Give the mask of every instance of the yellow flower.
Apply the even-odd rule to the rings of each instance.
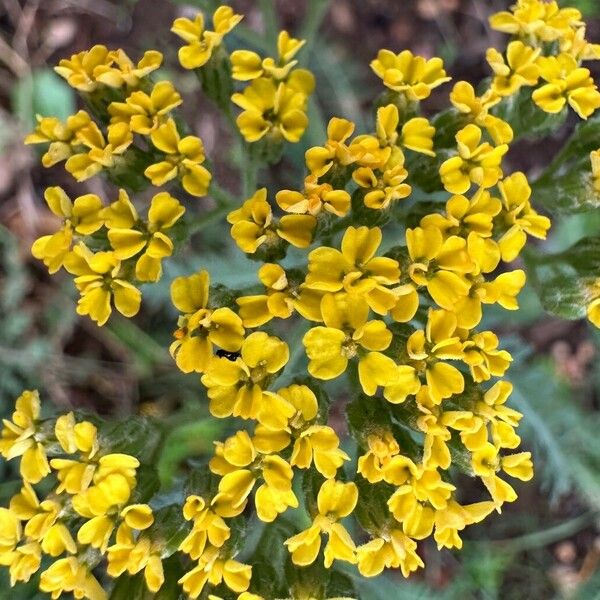
[[[60,483],[57,489],[57,494],[65,491],[70,494],[77,494],[88,488],[92,481],[96,468],[98,458],[97,453],[99,449],[96,427],[92,423],[85,421],[76,424],[73,413],[69,413],[58,418],[55,425],[55,435],[65,453],[70,454],[79,453],[82,460],[54,458],[50,461],[50,465],[57,473],[57,477]]]
[[[240,356],[234,360],[225,357],[212,359],[206,372],[202,377],[202,383],[207,387],[211,413],[220,418],[231,416],[238,416],[245,419],[257,417],[262,407],[270,403],[269,394],[263,391],[276,373],[282,369],[289,359],[289,349],[287,344],[278,338],[262,332],[254,332],[245,339],[240,350]]]
[[[174,120],[170,117],[167,122],[155,129],[150,135],[152,143],[156,148],[165,154],[164,160],[149,166],[143,174],[156,186],[161,186],[177,177],[181,179],[182,187],[190,194],[198,197],[206,195],[211,179],[211,174],[202,164],[205,159],[204,148],[201,138],[191,135],[181,138]]]
[[[24,391],[15,402],[15,409],[12,415],[12,420],[3,419],[3,427],[0,439],[0,451],[6,460],[21,456],[20,471],[24,481],[35,484],[49,474],[50,470],[44,445],[38,438],[38,425],[40,414],[40,401],[38,391]]]
[[[491,196],[489,191],[480,188],[470,199],[462,195],[454,195],[446,202],[445,213],[433,213],[422,218],[420,224],[421,228],[438,228],[446,236],[456,235],[462,237],[467,237],[469,233],[474,232],[483,238],[491,237],[495,217],[499,214],[502,208],[501,201]]]
[[[406,474],[408,475],[404,483],[399,486],[389,499],[387,503],[390,511],[398,522],[402,524],[402,530],[407,536],[417,539],[423,539],[431,534],[433,529],[436,511],[446,509],[455,486],[443,480],[438,470],[419,467],[410,469]]]
[[[129,88],[137,88],[148,75],[158,69],[162,65],[163,55],[159,52],[154,50],[146,51],[141,59],[136,65],[121,48],[110,53],[111,61],[99,65],[94,71],[94,76],[97,82],[112,88],[119,88],[126,86]]]
[[[381,170],[376,171],[369,167],[359,167],[352,174],[353,179],[365,192],[363,200],[366,207],[373,209],[383,210],[388,208],[395,201],[408,197],[412,190],[411,186],[405,183],[408,173],[404,166],[404,157],[400,151]]]
[[[319,146],[313,147],[307,150],[305,156],[306,164],[311,174],[320,177],[326,173],[336,164],[344,167],[354,162],[355,158],[352,152],[346,142],[354,131],[355,124],[345,119],[334,117],[328,122],[327,133],[328,138],[324,146],[320,147]]]
[[[185,519],[193,521],[193,527],[191,531],[181,543],[179,549],[190,556],[194,560],[198,560],[203,553],[209,542],[213,547],[220,548],[228,540],[231,534],[230,530],[221,516],[215,513],[200,496],[193,495],[187,497],[186,501],[183,508],[183,512]]]
[[[500,239],[499,244],[502,255],[502,260],[509,262],[513,261],[519,254],[526,242],[528,235],[541,239],[545,239],[551,223],[549,218],[538,214],[532,207],[530,201],[531,189],[524,173],[516,172],[499,182],[498,186],[503,200],[503,210],[502,215],[507,229]]]
[[[87,126],[80,129],[77,133],[77,138],[83,147],[83,151],[72,155],[66,162],[65,169],[78,181],[84,181],[94,176],[104,169],[112,169],[117,165],[122,156],[133,142],[133,135],[126,123],[118,123],[108,126],[106,139],[96,123],[92,121]]]
[[[277,395],[285,400],[294,410],[287,418],[285,429],[269,429],[262,425],[257,426],[254,439],[255,447],[261,451],[279,452],[290,444],[291,437],[295,438],[290,461],[291,465],[307,470],[314,463],[316,469],[325,477],[329,479],[335,477],[337,470],[345,460],[349,460],[348,455],[339,448],[339,439],[332,427],[316,424],[318,405],[316,397],[312,391],[306,385],[294,385],[277,390]]]
[[[465,115],[476,125],[486,129],[488,133],[496,145],[499,145],[512,142],[513,136],[513,131],[509,124],[501,119],[489,113],[489,109],[499,103],[502,98],[490,89],[480,96],[476,96],[474,88],[469,82],[463,81],[459,81],[454,86],[450,96],[451,102],[461,115]]]
[[[51,235],[42,236],[35,241],[31,249],[33,256],[44,262],[51,274],[59,270],[63,265],[66,258],[70,251],[75,235],[87,236],[92,234],[103,226],[104,222],[102,215],[103,204],[98,196],[91,194],[80,196],[72,202],[61,187],[50,187],[45,190],[44,195],[46,202],[52,213],[62,220],[62,226],[58,231]]]
[[[81,295],[77,307],[77,313],[81,315],[87,315],[100,326],[104,325],[112,313],[111,300],[114,301],[115,308],[126,317],[132,317],[139,311],[141,300],[141,293],[136,287],[121,277],[121,261],[111,252],[98,252],[94,254],[85,245],[81,243],[73,249],[65,266],[68,271],[76,276],[74,282]]]
[[[558,56],[540,57],[537,62],[541,76],[547,83],[534,91],[532,97],[533,101],[543,110],[550,113],[557,113],[561,111],[567,102],[581,118],[586,119],[600,107],[600,94],[588,68],[579,67],[575,59],[571,56],[563,53]]]
[[[318,183],[318,176],[310,174],[305,180],[303,192],[288,190],[282,190],[276,193],[276,203],[286,212],[296,214],[308,214],[316,216],[324,211],[341,217],[347,214],[350,209],[351,198],[349,193],[342,189],[335,189],[328,183]]]
[[[330,247],[319,247],[309,254],[309,271],[305,282],[309,288],[325,292],[336,292],[344,290],[350,294],[363,296],[372,310],[379,314],[384,315],[396,304],[397,298],[393,291],[386,286],[399,283],[400,269],[397,261],[392,258],[375,256],[382,239],[382,234],[380,228],[357,227],[350,226],[346,231],[341,242],[341,251]]]
[[[440,167],[440,176],[445,189],[449,192],[455,194],[465,194],[471,187],[472,183],[484,188],[488,188],[494,186],[502,176],[501,162],[504,155],[508,150],[508,146],[504,144],[493,146],[487,142],[481,143],[482,131],[477,125],[469,124],[456,134],[458,154],[446,160]]]
[[[498,350],[499,339],[492,331],[485,331],[470,335],[463,345],[464,355],[463,360],[469,366],[473,379],[477,382],[489,380],[493,376],[502,376],[508,368],[512,359],[511,355],[505,350]]]
[[[118,123],[126,123],[131,131],[142,135],[148,135],[164,122],[165,116],[182,103],[181,97],[170,81],[162,81],[155,84],[149,95],[141,90],[135,91],[126,98],[125,102],[113,102],[107,107],[111,118],[111,124]]]
[[[304,318],[314,321],[321,321],[320,303],[322,294],[297,283],[289,281],[285,271],[280,265],[273,263],[264,263],[258,271],[258,278],[266,289],[266,294],[237,297],[236,302],[240,308],[239,313],[245,327],[258,327],[274,318],[288,319],[296,309]]]
[[[314,80],[311,75],[308,79],[304,77],[302,83],[299,87],[293,80],[277,83],[269,78],[261,77],[252,81],[241,93],[233,93],[231,100],[244,111],[236,119],[239,129],[245,140],[250,143],[258,141],[267,135],[272,136],[276,141],[282,137],[289,142],[298,142],[302,136],[308,124],[308,118],[305,113],[307,97],[314,87]]]
[[[434,145],[433,139],[435,135],[435,129],[428,120],[422,117],[417,117],[408,120],[402,127],[400,138],[400,144],[407,149],[430,156],[435,156]]]
[[[600,59],[600,45],[588,42],[585,38],[586,28],[584,24],[583,26],[570,28],[560,39],[560,51],[569,54],[579,62],[586,60],[596,60]]]
[[[242,346],[244,331],[241,318],[227,307],[213,309],[208,308],[210,284],[208,271],[202,271],[197,274],[187,277],[178,277],[171,283],[171,296],[174,306],[183,313],[178,320],[178,329],[174,332],[175,340],[170,347],[170,352],[179,367],[184,373],[195,372],[201,373],[205,371],[213,355],[213,343],[228,352],[236,353]]]
[[[417,546],[416,542],[404,534],[400,529],[394,528],[389,532],[377,537],[357,548],[358,571],[365,577],[373,577],[378,575],[386,568],[400,568],[404,577],[408,577],[411,573],[424,566],[423,562],[416,552]]]
[[[330,568],[334,560],[341,560],[352,563],[356,563],[356,547],[349,533],[339,521],[350,514],[356,506],[358,499],[358,489],[353,482],[343,483],[333,479],[329,479],[322,484],[317,497],[317,513],[310,528],[286,540],[285,544],[291,553],[293,564],[300,566],[305,566],[313,563],[319,552],[321,545],[321,533],[325,533],[329,537],[324,552],[324,563],[326,568]]]
[[[13,552],[22,537],[22,529],[20,521],[20,517],[16,514],[14,510],[0,507],[0,556],[9,553]]]
[[[174,246],[172,241],[165,232],[175,225],[185,211],[179,201],[166,192],[159,193],[152,198],[148,214],[148,222],[143,222],[139,220],[136,210],[130,202],[125,192],[121,191],[121,197],[119,201],[129,205],[134,221],[135,227],[126,228],[110,227],[108,233],[108,238],[116,258],[120,260],[125,260],[141,254],[136,263],[135,277],[140,281],[158,281],[162,274],[162,259],[172,254]]]
[[[193,21],[187,18],[179,18],[174,21],[171,31],[185,41],[186,45],[180,48],[178,53],[180,64],[186,69],[193,69],[200,68],[208,62],[216,48],[220,45],[224,36],[229,32],[244,18],[237,14],[228,6],[219,6],[213,14],[213,23],[214,31],[205,30],[204,18],[203,14],[199,12]]]
[[[270,77],[278,81],[286,79],[298,61],[293,60],[295,56],[307,41],[298,39],[292,38],[287,31],[281,31],[278,36],[277,46],[278,50],[278,60],[268,57],[261,60],[260,56],[254,52],[246,50],[236,50],[231,55],[232,71],[232,75],[234,79],[242,81],[252,80],[263,76]]]
[[[218,491],[211,503],[216,513],[228,517],[235,517],[244,510],[248,497],[260,477],[265,482],[256,490],[255,503],[258,517],[264,522],[271,522],[289,507],[297,508],[299,502],[292,490],[293,471],[289,463],[276,454],[264,454],[259,451],[246,431],[239,431],[233,436],[227,439],[224,444],[217,444],[217,453],[209,464],[212,471],[223,476],[219,483]]]
[[[90,125],[91,119],[88,113],[80,111],[74,115],[69,116],[65,123],[54,117],[43,117],[36,115],[38,124],[33,132],[26,136],[24,144],[49,144],[48,149],[42,157],[42,165],[47,168],[69,158],[75,151],[76,147],[81,144],[77,136],[80,130]]]
[[[486,59],[495,74],[491,86],[492,91],[502,97],[514,95],[522,86],[533,86],[537,84],[540,74],[540,70],[536,62],[542,49],[529,47],[520,41],[509,42],[506,52],[506,61],[501,53],[492,47],[487,50]]]
[[[462,531],[466,526],[480,522],[494,510],[495,506],[494,502],[480,502],[468,505],[460,505],[454,500],[450,500],[446,508],[436,511],[435,516],[435,530],[434,537],[439,550],[443,548],[462,548],[462,540],[458,535],[458,531]]]
[[[92,92],[98,87],[99,83],[96,78],[96,74],[101,66],[105,66],[111,64],[113,60],[113,56],[104,45],[95,45],[88,51],[81,52],[70,57],[70,59],[62,59],[54,70],[61,76],[66,79],[71,86],[83,92]]]
[[[359,356],[359,371],[364,388],[371,390],[370,375],[361,365],[368,355],[363,353],[363,350],[377,351],[385,350],[392,342],[392,333],[388,330],[383,321],[378,320],[366,321],[369,317],[369,306],[363,297],[341,293],[343,294],[326,294],[321,301],[321,312],[325,323],[325,327],[314,327],[307,332],[302,341],[309,359],[308,372],[319,379],[334,379],[342,374],[346,369],[349,359]],[[382,359],[394,370],[394,362],[382,355]]]
[[[378,54],[376,59],[372,61],[370,65],[376,75],[382,79],[385,86],[395,91],[405,94],[408,100],[415,101],[426,99],[434,88],[452,79],[446,76],[442,59],[435,57],[428,60],[420,56],[415,56],[408,49],[396,55],[392,51],[381,49]]]
[[[107,556],[108,560],[107,573],[112,577],[118,577],[126,571],[132,575],[143,571],[146,586],[150,592],[157,593],[164,583],[164,573],[161,558],[161,545],[159,540],[151,541],[148,536],[142,535],[135,541],[131,530],[127,525],[121,525],[117,534],[117,539],[115,544],[108,548]]]
[[[467,243],[465,239],[451,234],[445,240],[442,231],[436,224],[435,228],[430,226],[407,229],[406,234],[406,242],[411,263],[408,272],[413,282],[419,286],[426,286],[428,293],[439,306],[448,310],[453,310],[455,303],[461,298],[467,296],[471,287],[465,275],[473,271],[474,265],[467,251]]]
[[[73,592],[75,597],[86,598],[93,600],[105,600],[108,596],[86,565],[80,563],[76,557],[72,556],[71,557],[60,559],[55,562],[41,574],[39,587],[41,591],[51,593],[56,599],[63,593]]]
[[[444,361],[451,360],[463,360],[465,355],[457,326],[457,318],[453,313],[443,310],[437,310],[429,309],[426,330],[416,330],[409,338],[406,345],[408,356],[417,363],[418,370],[424,372],[430,398],[434,404],[439,404],[443,399],[447,398],[464,390],[464,377],[458,369]]]
[[[9,567],[11,588],[18,582],[28,582],[33,574],[37,572],[40,568],[42,552],[40,544],[36,542],[31,542],[22,544],[12,551],[0,555],[0,564]]]
[[[179,579],[178,583],[182,585],[184,591],[190,598],[194,599],[199,597],[207,583],[216,586],[223,582],[229,589],[236,593],[245,592],[249,587],[252,574],[252,567],[236,561],[231,558],[221,557],[219,549],[210,546],[200,558],[196,567]],[[252,600],[252,596],[247,596],[248,600]]]
[[[367,437],[367,452],[358,458],[358,465],[357,472],[371,483],[376,483],[385,479],[385,472],[393,457],[399,454],[400,450],[399,446],[391,431],[387,429],[371,433]]]
[[[285,215],[278,221],[274,220],[272,210],[267,198],[267,188],[261,188],[249,199],[245,201],[241,208],[235,210],[228,214],[227,219],[232,226],[231,234],[240,249],[247,253],[255,253],[260,246],[265,244],[267,248],[277,243],[280,238],[299,248],[305,248],[310,245],[316,222],[315,216],[309,215]]]
[[[566,8],[560,9],[556,1],[546,2],[542,0],[518,0],[510,12],[504,11],[492,15],[489,20],[491,27],[496,30],[523,38],[549,42],[557,40],[567,33],[571,28],[581,24],[581,12],[574,8]]]
[[[436,156],[433,150],[433,138],[435,134],[435,128],[431,126],[428,120],[424,118],[413,118],[404,123],[401,129],[401,133],[398,133],[400,118],[398,107],[392,103],[377,109],[376,132],[381,147],[389,146],[392,151],[392,159],[396,162],[403,162],[402,155],[398,146],[403,146],[414,151],[432,156]]]

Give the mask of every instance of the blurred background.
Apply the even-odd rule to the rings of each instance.
[[[242,159],[229,131],[209,102],[202,99],[196,77],[177,68],[177,40],[168,30],[173,19],[215,6],[208,0],[0,0],[0,415],[8,414],[22,388],[39,387],[48,407],[75,408],[117,418],[135,414],[158,415],[171,433],[159,466],[163,484],[168,485],[185,459],[204,455],[212,449],[212,440],[226,435],[222,425],[209,419],[197,376],[179,374],[167,351],[176,322],[169,300],[169,284],[173,277],[208,267],[214,280],[238,288],[255,283],[255,266],[224,242],[224,219],[209,199],[182,199],[199,214],[193,242],[170,260],[161,283],[145,288],[142,312],[132,321],[115,315],[103,329],[74,313],[75,295],[69,278],[51,277],[29,254],[32,241],[55,227],[43,200],[43,190],[50,185],[62,185],[73,196],[91,192],[112,200],[116,191],[98,177],[77,185],[60,166],[43,170],[36,150],[21,143],[39,114],[65,117],[77,109],[77,97],[51,69],[60,59],[97,44],[123,48],[136,61],[147,48],[159,49],[166,55],[161,76],[170,78],[185,97],[183,110],[192,129],[202,137],[219,183],[239,199],[240,187],[235,168]],[[516,358],[508,376],[515,386],[512,405],[526,415],[520,427],[526,448],[533,451],[537,472],[533,482],[518,486],[519,500],[504,511],[467,530],[462,552],[437,551],[432,544],[420,547],[427,567],[407,582],[393,574],[360,585],[366,599],[456,598],[513,599],[569,598],[586,600],[600,598],[600,394],[600,334],[587,321],[563,321],[546,315],[529,285],[521,294],[521,310],[513,313],[488,311],[484,325],[495,329]],[[443,57],[450,75],[476,83],[488,75],[484,54],[489,46],[504,47],[505,39],[487,26],[488,15],[509,6],[506,0],[256,0],[230,2],[246,18],[227,40],[228,49],[249,48],[269,53],[275,47],[269,33],[281,27],[310,40],[299,59],[317,75],[317,90],[309,111],[311,126],[300,143],[287,148],[281,166],[261,172],[258,183],[276,189],[301,185],[303,153],[308,146],[323,143],[327,119],[337,114],[356,121],[359,132],[372,129],[371,104],[382,89],[367,65],[381,47]],[[569,120],[545,142],[520,142],[510,149],[509,170],[524,170],[535,178],[575,125]],[[600,216],[587,214],[556,219],[548,241],[535,250],[558,253],[584,236],[600,232]],[[600,42],[600,1],[570,0],[587,17],[589,40]],[[3,463],[0,469],[0,505],[16,490],[10,471]],[[447,106],[448,85],[441,87],[426,104],[425,111],[433,113]],[[35,588],[12,591],[1,585],[0,598],[35,598]],[[334,415],[338,427],[343,433],[343,419]]]

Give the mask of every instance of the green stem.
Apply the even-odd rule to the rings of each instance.
[[[591,511],[553,527],[521,536],[503,540],[497,540],[490,542],[473,542],[476,544],[490,544],[508,552],[514,552],[543,547],[568,537],[580,531],[592,523],[599,516],[599,511]]]

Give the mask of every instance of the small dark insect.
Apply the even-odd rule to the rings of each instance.
[[[235,361],[240,355],[239,352],[231,352],[220,349],[216,352],[216,356],[226,358],[231,361]]]

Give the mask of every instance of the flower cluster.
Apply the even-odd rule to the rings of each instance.
[[[530,451],[518,451],[521,440],[516,431],[522,415],[507,405],[513,386],[504,378],[513,358],[482,322],[486,306],[516,311],[526,272],[512,266],[530,238],[544,239],[552,223],[532,206],[532,189],[524,172],[506,173],[505,156],[517,135],[504,108],[524,100],[531,111],[558,113],[570,106],[584,120],[600,107],[600,93],[581,61],[600,58],[600,49],[587,41],[580,12],[537,0],[519,0],[514,8],[491,17],[491,27],[513,35],[505,51],[487,50],[492,76],[478,93],[468,81],[457,81],[449,92],[449,110],[427,120],[419,104],[450,79],[441,59],[381,50],[370,66],[385,86],[370,131],[357,133],[355,123],[338,116],[328,121],[326,141],[306,150],[304,179],[287,190],[254,189],[226,215],[236,247],[258,263],[257,285],[235,291],[212,285],[207,270],[173,280],[170,295],[179,315],[170,352],[179,370],[199,376],[214,418],[235,420],[237,431],[216,446],[205,471],[191,475],[176,520],[184,534],[167,536],[148,499],[136,494],[137,458],[110,451],[91,423],[63,415],[51,426],[40,420],[37,395],[25,392],[11,421],[6,421],[0,449],[7,460],[20,456],[25,488],[0,515],[5,522],[0,561],[10,566],[13,582],[25,580],[39,568],[41,552],[58,558],[42,575],[40,587],[58,597],[63,590],[95,599],[104,596],[91,572],[105,555],[109,577],[143,572],[147,588],[155,593],[165,580],[161,560],[176,558],[179,585],[188,596],[248,600],[281,597],[326,597],[316,577],[307,577],[301,595],[264,576],[252,577],[261,564],[243,551],[243,529],[251,513],[268,528],[282,522],[287,569],[335,568],[336,561],[353,564],[364,577],[376,576],[386,568],[399,569],[405,577],[424,565],[417,546],[429,537],[441,548],[462,548],[462,531],[518,498],[508,478],[526,481],[534,476]],[[161,62],[158,53],[148,53],[136,68],[123,54],[96,47],[59,64],[58,72],[85,94],[107,127],[106,136],[88,113],[81,111],[63,123],[44,116],[28,142],[50,142],[44,165],[67,159],[66,168],[80,181],[101,171],[133,193],[136,173],[158,187],[174,179],[192,196],[206,195],[211,182],[200,138],[185,133],[171,113],[182,101],[170,82],[151,83],[149,73]],[[103,325],[111,314],[111,302],[125,317],[137,314],[140,304],[139,284],[160,279],[162,260],[173,253],[176,228],[185,208],[165,190],[155,195],[143,219],[124,188],[111,205],[90,194],[72,200],[58,187],[46,191],[47,206],[63,222],[59,231],[35,241],[33,252],[53,273],[63,267],[73,275],[81,296],[77,310]],[[205,29],[204,17],[176,19],[172,31],[187,43],[179,50],[180,65],[197,73],[208,96],[232,119],[231,102],[243,109],[235,121],[244,141],[263,145],[253,159],[269,163],[286,142],[298,142],[309,122],[305,111],[315,80],[294,58],[305,43],[282,31],[277,39],[277,57],[262,58],[252,50],[225,51],[223,39],[242,19],[227,6],[215,10],[212,30]],[[330,403],[348,397],[348,437],[329,415]],[[53,476],[57,485],[41,504],[30,485]],[[479,494],[468,500],[460,487],[460,473],[479,481]],[[593,152],[591,185],[599,189],[600,157]],[[600,323],[600,292],[589,305],[590,319]],[[427,191],[437,192],[436,203],[419,201]],[[233,94],[233,80],[248,84]],[[362,528],[347,527],[352,515]],[[292,247],[295,261],[283,260]]]
[[[159,280],[162,273],[162,260],[172,254],[174,246],[170,231],[186,211],[178,200],[166,192],[157,193],[152,199],[145,219],[141,217],[124,189],[120,190],[118,199],[106,206],[97,195],[87,194],[71,200],[61,187],[51,187],[46,190],[45,197],[48,207],[63,223],[55,233],[37,238],[32,247],[33,255],[44,262],[52,274],[63,268],[74,276],[74,282],[80,294],[77,310],[78,314],[87,315],[100,325],[106,323],[112,311],[112,305],[124,316],[131,317],[138,313],[142,294],[136,285]]]
[[[20,457],[21,491],[11,498],[8,508],[0,508],[2,531],[0,550],[0,563],[9,568],[11,585],[29,580],[41,568],[39,588],[57,598],[64,593],[72,592],[75,596],[100,600],[108,596],[92,572],[105,556],[107,561],[107,571],[113,578],[126,571],[132,574],[143,571],[148,590],[157,591],[164,581],[161,557],[166,542],[153,535],[154,518],[152,508],[143,502],[137,486],[137,473],[140,463],[136,457],[123,453],[113,452],[94,424],[88,421],[76,421],[72,412],[54,419],[42,419],[40,413],[40,399],[37,391],[26,391],[18,398],[11,420],[5,420],[0,439],[0,452],[7,461]],[[40,483],[46,494],[42,500],[34,487]]]

